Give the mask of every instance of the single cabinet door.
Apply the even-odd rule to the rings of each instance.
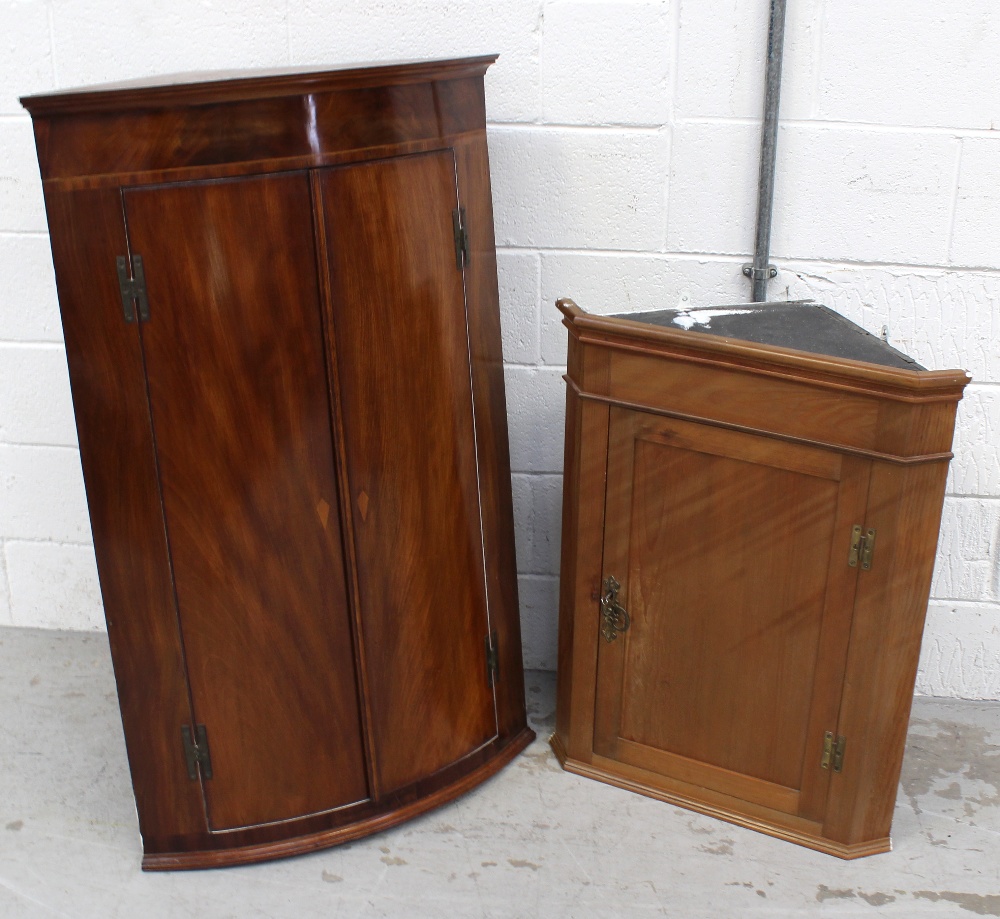
[[[489,629],[464,276],[456,257],[454,214],[458,206],[454,152],[447,150],[322,170],[320,180],[336,364],[343,421],[349,509],[356,555],[358,601],[377,793],[388,794],[463,758],[497,736],[493,688],[487,677],[485,643]]]
[[[132,263],[141,255],[148,289],[149,319],[139,323],[171,568],[193,708],[192,725],[205,724],[213,776],[202,775],[209,828],[223,830],[274,822],[337,808],[368,797],[339,520],[338,498],[307,174],[147,187],[123,192]],[[177,769],[185,770],[180,724],[164,726],[177,738]]]
[[[664,777],[681,795],[689,785],[815,821],[822,821],[830,771],[821,767],[825,731],[835,731],[857,570],[848,565],[852,524],[862,522],[870,464],[834,452],[747,433],[611,408],[602,596],[608,596],[613,576],[621,587],[602,605],[594,752]]]

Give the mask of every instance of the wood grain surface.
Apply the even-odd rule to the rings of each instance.
[[[125,206],[131,250],[143,256],[152,318],[141,327],[169,547],[196,721],[207,725],[215,776],[204,783],[210,828],[217,830],[254,825],[329,809],[367,797],[345,583],[311,226],[300,219],[311,208],[306,174],[126,191]]]
[[[525,721],[506,416],[482,76],[492,56],[343,69],[191,75],[29,97],[48,212],[88,499],[147,868],[213,867],[306,852],[383,829],[451,799],[494,773],[534,737]],[[147,323],[125,321],[115,259],[143,256],[151,315]],[[189,779],[179,729],[207,726],[214,776]],[[456,268],[450,212],[459,205],[466,210],[471,263]],[[496,631],[500,674],[489,686],[484,639]]]
[[[46,201],[81,456],[101,588],[141,833],[148,839],[196,833],[205,826],[204,804],[199,784],[188,780],[180,742],[180,725],[192,719],[165,537],[138,326],[124,322],[114,259],[127,252],[120,191],[47,192]]]
[[[927,601],[956,406],[969,377],[961,371],[899,371],[770,346],[644,325],[641,321],[589,316],[569,300],[558,302],[570,334],[560,620],[560,672],[553,748],[568,769],[848,859],[886,850]],[[617,598],[630,611],[631,627],[609,644],[600,634],[600,582],[610,574],[622,583]],[[848,565],[852,527],[877,530],[871,570]],[[826,733],[846,739],[842,772],[822,765]]]
[[[374,758],[380,794],[448,765],[486,742],[498,732],[493,695],[486,679],[484,642],[489,626],[463,274],[456,264],[451,211],[458,206],[453,153],[446,151],[324,171],[321,180],[331,292],[332,328],[339,343],[337,363],[357,570],[363,653],[367,663]]]
[[[653,769],[732,794],[733,774],[760,781],[759,791],[741,779],[739,796],[797,813],[812,707],[839,693],[839,682],[815,685],[815,667],[826,615],[847,616],[844,609],[826,610],[825,593],[830,580],[854,581],[857,574],[832,552],[840,493],[841,459],[836,454],[616,409],[611,414],[604,568],[622,582],[621,601],[631,613],[632,628],[613,642],[601,642],[595,751]]]

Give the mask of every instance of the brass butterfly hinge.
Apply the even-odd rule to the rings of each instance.
[[[150,317],[143,262],[141,255],[133,255],[131,259],[131,272],[129,258],[125,256],[116,257],[117,271],[121,298],[125,321],[130,322],[136,321],[136,305],[138,309],[138,316],[140,321],[148,321]]]
[[[199,767],[203,779],[211,779],[213,774],[206,727],[202,724],[197,724],[193,733],[189,725],[185,724],[181,728],[183,748],[189,779],[197,780]]]
[[[825,733],[824,742],[823,755],[821,761],[821,767],[828,770],[832,764],[833,772],[840,773],[843,767],[844,752],[846,744],[846,738],[842,735],[838,736],[834,740],[834,734],[829,731]]]
[[[630,626],[630,618],[628,612],[618,601],[617,596],[621,586],[614,576],[610,575],[603,581],[603,591],[600,602],[602,623],[600,632],[609,643],[617,638],[618,633],[627,631]]]
[[[493,630],[485,637],[484,641],[486,657],[486,672],[488,685],[491,687],[495,685],[499,678],[499,659],[497,631]]]
[[[469,263],[469,241],[466,220],[466,213],[464,208],[460,207],[452,211],[454,240],[456,257],[456,265],[459,270],[464,269]]]
[[[848,559],[848,566],[857,568],[859,564],[863,570],[871,569],[876,535],[876,530],[871,528],[863,529],[861,525],[854,525],[852,529],[851,541]]]

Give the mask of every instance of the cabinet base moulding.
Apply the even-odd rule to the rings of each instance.
[[[481,765],[433,793],[393,811],[382,813],[357,822],[290,839],[210,851],[155,853],[144,854],[142,861],[142,870],[159,871],[205,869],[243,865],[303,854],[339,845],[383,831],[449,803],[492,777],[508,764],[534,740],[536,735],[530,728],[524,728]]]
[[[770,813],[764,821],[740,812],[739,808],[746,808],[745,802],[680,782],[670,782],[674,790],[665,789],[662,777],[647,772],[650,782],[624,776],[619,772],[568,757],[559,736],[554,733],[548,741],[560,764],[566,771],[671,804],[782,840],[792,842],[817,851],[849,860],[892,851],[891,839],[886,837],[855,844],[840,843],[789,825],[781,826],[783,822],[804,823],[779,812]],[[733,802],[730,808],[721,802],[726,800]],[[636,769],[631,771],[640,774],[645,771]]]

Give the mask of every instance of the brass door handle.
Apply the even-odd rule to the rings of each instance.
[[[621,585],[614,576],[610,575],[603,581],[603,591],[600,602],[602,617],[601,635],[610,643],[617,638],[618,633],[627,631],[630,626],[630,618],[628,612],[617,600],[617,595]]]

